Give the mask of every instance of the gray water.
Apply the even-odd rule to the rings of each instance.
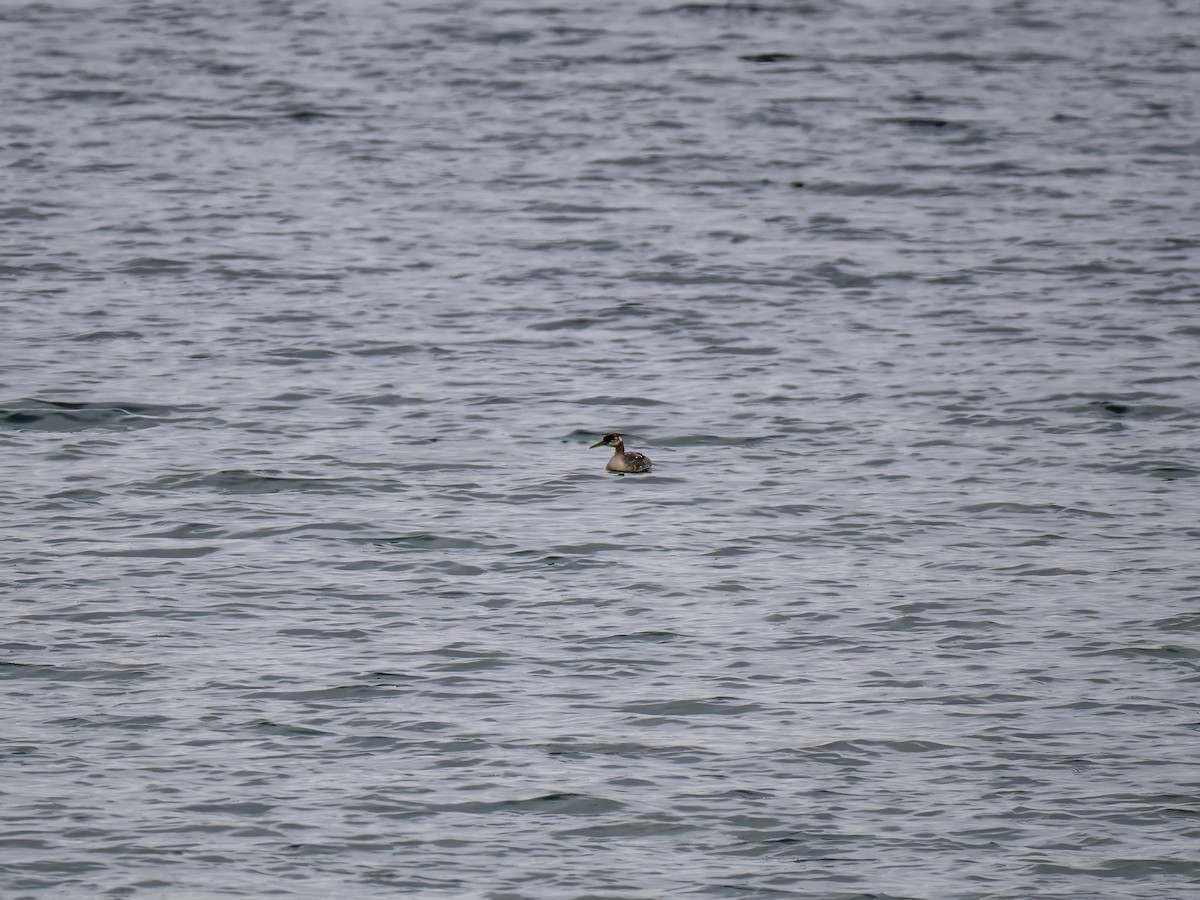
[[[685,3],[353,2],[9,3],[0,8],[0,433],[1,896],[20,897],[889,898],[1188,898],[1200,894],[1198,517],[1200,344],[1197,178],[1200,11],[1182,1]],[[648,476],[612,476],[591,442],[613,429],[655,461]]]

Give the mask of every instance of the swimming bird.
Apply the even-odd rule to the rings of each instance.
[[[617,433],[608,433],[588,449],[603,446],[610,446],[614,448],[614,452],[606,465],[606,470],[617,473],[641,473],[651,470],[651,461],[648,457],[641,453],[625,450],[622,434]]]

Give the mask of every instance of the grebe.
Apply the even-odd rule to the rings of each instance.
[[[609,446],[614,447],[614,452],[606,465],[606,470],[617,473],[639,473],[649,471],[651,467],[651,460],[646,456],[640,453],[632,451],[625,451],[622,434],[617,433],[608,433],[596,443],[592,445],[589,449],[602,446]]]

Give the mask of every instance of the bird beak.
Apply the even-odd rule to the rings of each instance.
[[[588,448],[591,449],[602,446],[606,443],[602,438],[601,440],[592,445]]]

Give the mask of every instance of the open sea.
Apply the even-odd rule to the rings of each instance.
[[[1200,891],[1200,6],[1184,1],[596,0],[343,0],[7,0],[0,20],[0,898],[463,898],[467,900],[1189,900]],[[595,441],[612,430],[655,462],[649,475],[612,476]]]

